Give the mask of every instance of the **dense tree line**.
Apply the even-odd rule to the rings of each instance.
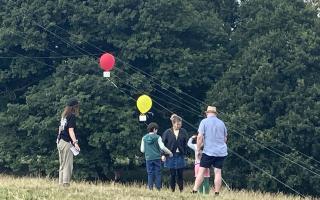
[[[168,0],[152,1],[131,0],[83,1],[3,0],[0,4],[0,168],[2,172],[17,174],[38,174],[50,176],[57,176],[58,159],[55,142],[59,116],[67,99],[73,96],[79,97],[81,105],[81,115],[78,121],[78,132],[82,153],[76,160],[76,176],[80,179],[105,178],[112,169],[121,165],[132,167],[141,165],[142,157],[138,148],[141,137],[145,134],[145,124],[138,122],[138,112],[135,106],[135,98],[144,93],[149,94],[155,102],[149,119],[159,123],[161,131],[170,126],[168,118],[173,111],[179,114],[185,119],[184,125],[191,136],[196,130],[206,104],[215,104],[220,111],[220,117],[228,124],[230,155],[226,162],[225,176],[231,187],[257,189],[268,191],[292,191],[231,152],[237,153],[301,193],[319,195],[320,137],[319,121],[320,105],[320,68],[320,22],[317,11],[317,0],[313,4],[298,0],[246,0],[239,3],[235,0],[208,1],[204,0],[172,1]],[[116,57],[116,66],[109,81],[102,76],[97,60],[103,51],[112,52]]]

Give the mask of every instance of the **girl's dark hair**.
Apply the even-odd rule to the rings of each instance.
[[[70,115],[73,114],[77,116],[79,116],[79,104],[77,104],[73,106],[66,106],[64,109],[64,110],[61,115],[62,118],[65,118]]]
[[[147,131],[149,132],[153,132],[155,128],[156,129],[158,130],[159,127],[157,123],[153,122],[151,122],[147,127]]]

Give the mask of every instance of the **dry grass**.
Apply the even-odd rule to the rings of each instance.
[[[69,200],[103,200],[110,199],[114,200],[121,199],[133,200],[140,199],[168,199],[172,200],[191,199],[213,199],[212,194],[208,195],[196,195],[190,194],[191,187],[186,188],[185,192],[181,193],[177,192],[173,193],[166,189],[164,189],[160,192],[156,191],[150,191],[145,189],[145,186],[133,185],[127,186],[109,183],[89,184],[91,183],[82,182],[72,183],[69,188],[58,187],[56,180],[36,178],[16,178],[5,176],[0,176],[0,199],[3,200]],[[250,200],[254,199],[263,200],[288,200],[301,199],[298,197],[291,196],[280,194],[272,194],[255,192],[239,191],[231,191],[223,190],[218,198],[214,198],[215,199],[242,200]]]

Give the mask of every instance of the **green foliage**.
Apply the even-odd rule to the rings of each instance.
[[[55,141],[60,114],[68,98],[77,96],[81,105],[81,114],[77,122],[78,128],[76,133],[80,140],[81,154],[75,161],[75,174],[78,179],[104,179],[111,170],[126,166],[141,165],[142,155],[139,151],[140,138],[145,134],[145,125],[138,122],[138,112],[135,106],[135,99],[142,94],[147,93],[155,100],[152,111],[155,116],[151,119],[160,123],[160,132],[170,126],[168,118],[173,110],[185,119],[184,125],[191,134],[195,132],[194,128],[202,117],[203,105],[186,96],[184,92],[210,104],[217,105],[228,127],[230,148],[300,192],[319,195],[318,177],[291,162],[295,162],[314,171],[319,168],[315,161],[300,154],[288,147],[292,147],[319,161],[320,135],[319,129],[320,93],[319,70],[320,24],[316,8],[299,0],[244,0],[239,5],[237,0],[210,1],[206,0],[174,1],[167,0],[151,1],[132,0],[84,1],[46,1],[42,0],[24,1],[5,0],[0,5],[0,170],[8,173],[56,176],[58,163]],[[291,191],[231,153],[226,163],[225,174],[227,182],[234,188],[247,188],[271,191]],[[97,60],[104,50],[116,54],[116,66],[110,79],[103,78]],[[269,150],[284,152],[283,158]],[[170,110],[164,109],[158,102]]]
[[[230,140],[230,146],[235,152],[240,152],[248,159],[256,160],[256,164],[297,190],[304,193],[311,193],[319,195],[319,187],[313,181],[320,178],[309,172],[305,168],[316,170],[318,165],[314,160],[298,154],[287,146],[293,147],[297,150],[318,160],[320,159],[319,154],[314,150],[319,146],[320,138],[318,115],[319,111],[319,91],[320,85],[319,78],[319,47],[320,43],[319,31],[316,27],[319,20],[316,16],[316,12],[308,7],[301,1],[278,1],[245,1],[240,8],[240,18],[236,30],[231,37],[238,43],[238,51],[228,69],[223,76],[207,93],[207,101],[216,103],[226,114],[221,116],[226,120],[229,126]],[[232,155],[227,168],[233,168],[232,176],[237,173],[237,180],[246,180],[245,183],[239,182],[234,184],[241,186],[245,185],[252,189],[267,188],[271,191],[286,190],[284,186],[271,179],[261,172],[248,165],[242,166],[237,166],[238,159]],[[284,152],[283,158],[279,156],[279,150]],[[265,146],[257,146],[257,142]],[[298,166],[293,162],[302,165]],[[277,153],[272,153],[270,149]]]

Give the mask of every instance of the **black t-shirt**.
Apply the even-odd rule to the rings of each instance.
[[[61,126],[62,130],[60,134],[60,139],[62,139],[67,142],[73,141],[72,140],[69,134],[69,128],[73,128],[76,129],[76,116],[74,114],[70,114],[72,115],[68,115],[66,118],[62,118],[60,124],[60,128]]]

